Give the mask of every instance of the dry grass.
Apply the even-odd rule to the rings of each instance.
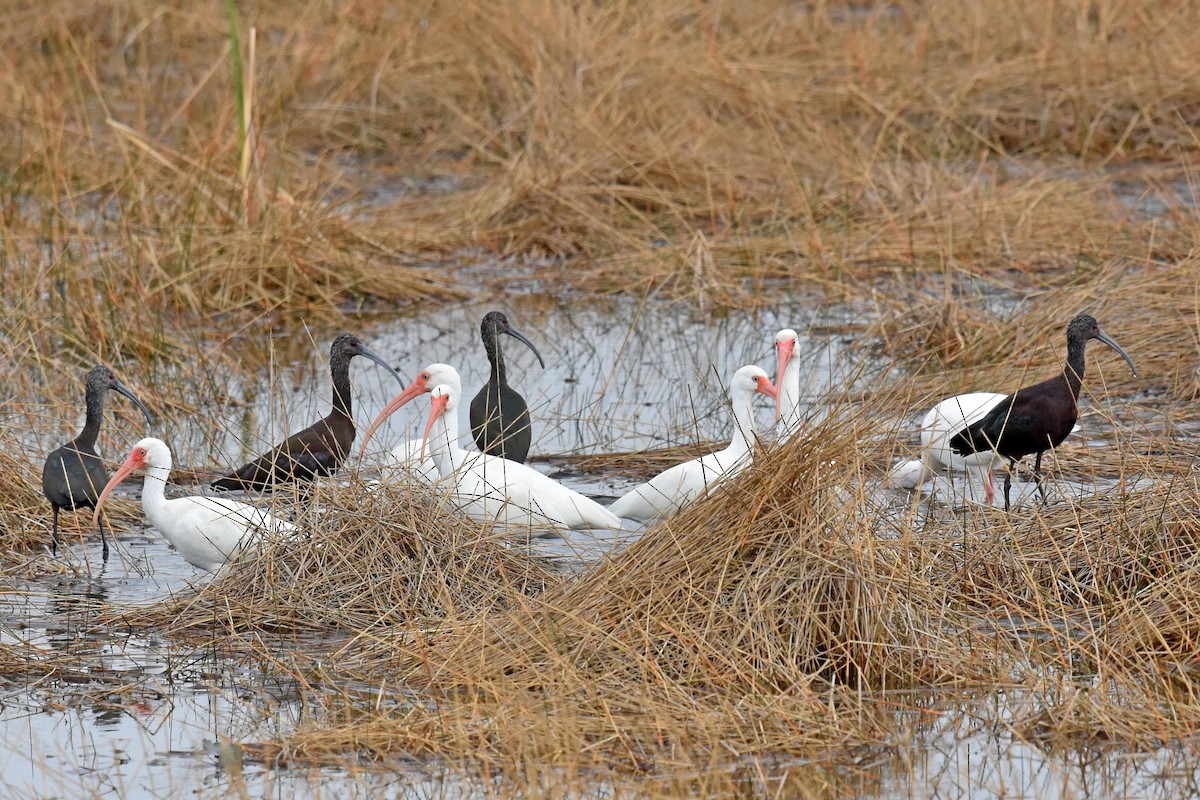
[[[305,727],[258,752],[301,763],[355,754],[430,757],[519,784],[547,763],[562,768],[565,783],[639,774],[638,788],[680,795],[764,791],[750,773],[781,754],[840,764],[855,745],[889,743],[925,694],[1004,688],[1038,698],[1039,708],[1015,728],[1030,739],[1170,742],[1200,731],[1195,453],[1200,277],[1191,170],[1200,120],[1200,8],[1186,2],[902,2],[874,4],[465,2],[428,5],[283,1],[243,12],[239,32],[244,100],[234,88],[228,21],[210,7],[52,2],[0,11],[7,70],[0,77],[0,265],[6,282],[0,338],[10,423],[0,435],[1,535],[10,573],[40,569],[24,555],[46,542],[48,520],[26,427],[62,432],[75,413],[79,374],[98,359],[137,369],[153,410],[166,416],[205,415],[243,371],[289,360],[309,339],[259,345],[258,334],[346,316],[365,306],[443,302],[522,289],[684,297],[700,311],[759,308],[801,288],[862,310],[861,338],[909,374],[828,398],[835,411],[806,438],[766,450],[753,470],[576,579],[407,492],[323,485],[300,519],[313,538],[284,546],[159,608],[114,608],[112,620],[215,641],[302,681],[317,707]],[[1051,478],[1112,486],[1094,497],[1004,514],[973,508],[928,514],[902,500],[884,503],[872,488],[889,462],[911,450],[914,412],[953,392],[1016,389],[1060,368],[1067,320],[1090,311],[1139,364],[1139,379],[1101,345],[1090,348],[1084,425],[1109,437],[1103,447],[1066,445],[1050,461]],[[647,474],[696,450],[598,456],[573,468]],[[787,789],[807,797],[837,793],[847,778],[836,768],[808,771]],[[270,641],[280,633],[329,641],[282,654]],[[18,675],[38,654],[3,648],[0,668]]]

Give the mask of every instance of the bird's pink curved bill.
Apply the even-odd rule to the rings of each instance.
[[[104,487],[97,500],[93,515],[93,525],[98,525],[102,507],[106,499],[113,489],[127,478],[137,469],[144,466],[144,462],[139,461],[133,452],[130,455]]]
[[[359,459],[365,453],[366,447],[376,431],[383,423],[389,417],[409,402],[421,394],[431,390],[419,377],[388,403],[371,424],[365,434],[359,453]]]

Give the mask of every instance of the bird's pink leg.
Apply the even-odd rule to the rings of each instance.
[[[995,497],[995,491],[993,475],[993,471],[990,467],[986,471],[984,484],[988,507],[994,505]]]

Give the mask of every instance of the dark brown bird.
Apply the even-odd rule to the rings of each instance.
[[[363,356],[382,366],[403,386],[403,379],[384,359],[370,350],[355,336],[344,332],[336,338],[331,347],[329,364],[332,378],[332,407],[331,413],[308,428],[293,435],[272,450],[235,471],[212,482],[212,487],[223,490],[250,489],[262,490],[273,485],[329,475],[338,469],[349,452],[355,438],[349,376],[349,363],[354,356]]]
[[[1043,504],[1046,499],[1042,480],[1041,463],[1044,452],[1057,446],[1069,435],[1078,418],[1077,403],[1085,371],[1085,350],[1088,339],[1098,339],[1126,359],[1135,377],[1137,373],[1132,359],[1115,341],[1102,331],[1096,320],[1091,315],[1079,314],[1067,326],[1067,363],[1062,373],[1038,384],[1023,388],[1001,401],[984,417],[950,439],[950,448],[961,457],[991,450],[1010,461],[1010,470],[1006,473],[1004,482],[1005,510],[1010,508],[1011,475],[1020,459],[1027,454],[1036,453],[1034,476]]]
[[[525,344],[534,354],[544,369],[544,360],[534,345],[510,324],[505,314],[496,311],[486,313],[481,323],[481,336],[490,365],[490,378],[471,402],[469,416],[473,438],[482,452],[521,463],[525,462],[530,448],[532,435],[528,407],[524,398],[507,384],[505,363],[499,340],[499,334],[506,334]]]
[[[57,553],[59,511],[94,508],[99,494],[109,479],[109,475],[95,447],[102,419],[107,391],[114,390],[131,399],[144,414],[148,422],[152,422],[150,413],[132,391],[121,382],[110,368],[98,364],[86,376],[85,402],[86,414],[84,427],[77,437],[50,453],[44,463],[42,479],[43,492],[53,509],[52,536],[52,552]],[[100,529],[104,559],[108,557],[109,548],[102,523]]]

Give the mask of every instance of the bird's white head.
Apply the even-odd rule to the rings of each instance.
[[[775,338],[775,344],[778,360],[776,386],[782,390],[785,372],[793,358],[798,340],[798,335],[794,329],[783,329],[778,332]],[[776,393],[776,420],[781,416],[781,397],[782,391]]]
[[[434,363],[423,369],[414,380],[383,409],[368,428],[360,448],[359,457],[365,452],[367,445],[376,431],[385,420],[409,402],[424,393],[430,392],[438,386],[446,386],[448,390],[454,393],[455,398],[461,395],[461,379],[457,370],[452,366],[442,363]]]
[[[168,446],[160,439],[149,437],[139,441],[132,449],[129,455],[103,489],[97,500],[93,516],[93,524],[98,524],[103,503],[114,487],[118,485],[138,469],[151,468],[161,468],[169,471],[172,465],[172,457]]]
[[[777,400],[778,392],[776,388],[771,382],[766,372],[756,365],[747,365],[736,371],[732,380],[730,390],[731,397],[742,395],[751,396],[756,393],[761,393]]]

